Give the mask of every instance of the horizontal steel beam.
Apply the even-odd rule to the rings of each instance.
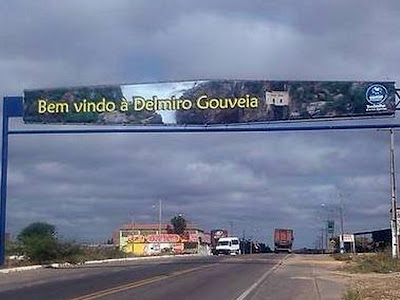
[[[230,126],[222,127],[218,126],[202,127],[178,127],[134,128],[115,128],[71,129],[22,130],[12,130],[8,131],[9,135],[40,134],[38,135],[55,134],[91,134],[98,133],[96,134],[105,133],[188,133],[227,132],[267,132],[290,131],[313,131],[336,130],[373,129],[400,128],[400,124],[364,124],[342,125],[334,125],[329,125],[297,126],[281,126],[259,127],[248,127],[242,126],[228,127]]]

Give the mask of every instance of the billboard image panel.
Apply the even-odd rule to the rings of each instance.
[[[201,81],[189,81],[124,85],[94,86],[33,90],[26,90],[24,94],[24,119],[25,123],[97,124],[168,125],[203,125],[236,124],[292,120],[322,119],[326,118],[395,115],[395,82],[337,81],[274,81],[252,80],[203,80]]]

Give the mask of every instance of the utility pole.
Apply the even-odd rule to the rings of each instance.
[[[159,244],[160,256],[161,254],[161,228],[162,212],[162,201],[160,198],[159,203],[159,218],[158,222],[159,220],[158,224],[159,223],[158,225],[159,229],[158,233],[159,231]]]
[[[132,247],[132,252],[134,256],[135,254],[135,238],[134,238],[135,236],[134,229],[135,231],[134,218],[132,213],[131,218],[131,231]]]
[[[158,223],[159,227],[159,234],[161,234],[161,228],[162,212],[162,201],[160,198],[159,203],[159,219],[158,217],[159,225]]]
[[[327,252],[329,246],[328,239],[328,224],[329,220],[328,222],[329,217],[328,216],[325,224],[325,248]]]
[[[397,218],[397,205],[396,188],[395,165],[394,142],[394,133],[393,128],[390,128],[390,160],[391,194],[391,223],[392,245],[392,258],[398,258],[399,251],[398,247]]]

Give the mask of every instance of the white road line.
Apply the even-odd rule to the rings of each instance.
[[[0,273],[9,274],[7,273],[15,272],[19,272],[32,270],[41,269],[45,267],[42,265],[33,265],[31,266],[27,266],[11,268],[4,269],[0,269]]]
[[[236,300],[243,300],[253,291],[272,273],[273,272],[281,265],[284,259],[290,255],[287,255],[287,256],[277,263],[274,267],[270,269],[266,272],[252,285],[239,296]]]
[[[79,264],[59,263],[55,263],[47,265],[37,265],[17,267],[12,268],[0,269],[0,274],[2,273],[7,274],[13,272],[17,272],[33,270],[46,268],[47,267],[51,267],[57,269],[62,269],[67,268],[76,269],[77,266],[96,264],[110,263],[115,262],[140,261],[145,260],[160,260],[169,258],[182,257],[196,257],[194,256],[203,257],[196,254],[187,254],[183,255],[169,255],[159,256],[137,257],[133,257],[113,259],[98,260],[86,261]]]

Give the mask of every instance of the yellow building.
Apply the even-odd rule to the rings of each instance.
[[[121,249],[127,253],[132,253],[136,256],[141,256],[158,255],[161,253],[179,254],[183,253],[184,245],[184,241],[179,235],[175,234],[156,234],[154,235],[149,235],[145,236],[141,235],[129,236],[126,245]]]
[[[148,224],[133,223],[129,224],[126,224],[117,229],[114,233],[113,237],[113,241],[114,245],[118,246],[122,251],[126,251],[126,247],[128,243],[128,239],[133,236],[141,236],[145,237],[151,235],[161,235],[171,233],[172,227],[170,223],[157,224],[158,223]],[[202,229],[196,227],[191,224],[187,224],[187,227],[185,231],[185,235],[189,237],[202,237],[203,242],[206,242],[207,238],[203,237],[206,235]],[[159,230],[161,226],[161,231]]]
[[[127,253],[132,253],[136,256],[144,256],[146,251],[145,252],[146,244],[145,237],[140,235],[138,235],[128,238],[126,245],[123,247],[123,251]]]

